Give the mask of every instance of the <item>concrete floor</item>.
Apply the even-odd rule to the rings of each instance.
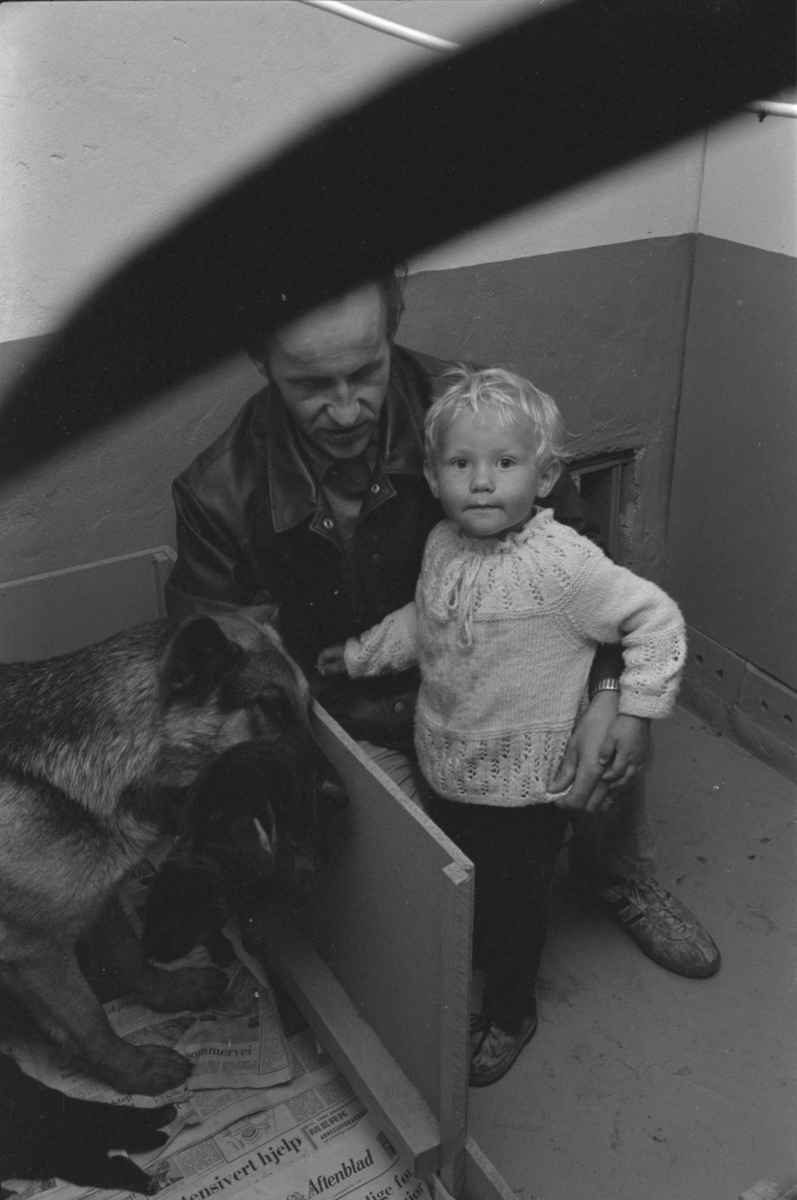
[[[700,915],[720,946],[724,961],[716,977],[699,982],[676,977],[648,961],[624,933],[584,906],[559,881],[539,984],[540,1027],[507,1078],[490,1088],[470,1091],[469,1131],[522,1200],[732,1200],[761,1179],[786,1184],[797,1176],[797,1006],[794,983],[796,917],[794,899],[795,788],[788,781],[681,709],[658,727],[650,796],[658,831],[659,879]]]

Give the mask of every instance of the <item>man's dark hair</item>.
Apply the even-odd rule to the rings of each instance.
[[[378,289],[383,300],[385,308],[385,325],[388,341],[392,346],[404,308],[404,292],[408,272],[407,263],[401,262],[388,271],[371,281]],[[256,360],[263,351],[265,340],[259,327],[256,314],[249,313],[243,330],[242,347]],[[322,300],[321,304],[330,302]]]

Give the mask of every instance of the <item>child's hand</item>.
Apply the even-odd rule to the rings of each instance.
[[[598,759],[605,768],[600,778],[612,791],[629,783],[637,776],[643,765],[648,754],[650,735],[650,719],[621,714],[616,717],[601,746]]]
[[[344,660],[345,644],[341,643],[327,648],[321,651],[318,657],[316,666],[318,671],[322,676],[346,674],[346,668]]]

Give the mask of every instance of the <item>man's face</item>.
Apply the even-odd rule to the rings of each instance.
[[[271,338],[264,359],[256,364],[276,388],[303,434],[318,448],[337,459],[353,458],[364,451],[376,426],[387,389],[390,365],[390,345],[386,336],[384,306],[379,288],[370,285],[300,319]]]

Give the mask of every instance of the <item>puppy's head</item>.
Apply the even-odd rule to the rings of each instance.
[[[167,963],[186,956],[196,945],[217,938],[226,920],[226,912],[220,893],[218,873],[211,864],[198,861],[178,843],[178,847],[164,863],[150,884],[145,905],[141,943],[147,959]]]

